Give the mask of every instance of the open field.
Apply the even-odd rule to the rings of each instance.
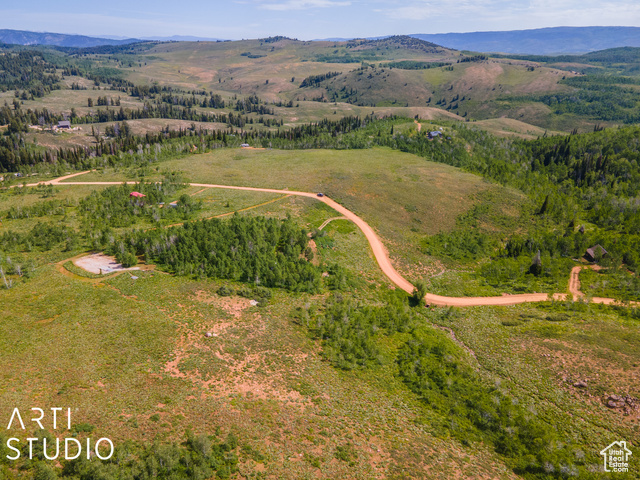
[[[559,304],[554,306],[512,307],[474,310],[442,325],[453,330],[457,338],[476,353],[476,357],[487,373],[497,374],[504,379],[504,387],[517,389],[532,402],[541,401],[544,407],[536,407],[538,412],[563,429],[571,436],[585,435],[594,447],[615,437],[636,438],[640,429],[640,417],[637,409],[626,413],[623,408],[618,409],[605,406],[609,395],[629,395],[636,398],[640,397],[638,388],[639,368],[637,343],[638,325],[636,321],[622,320],[605,307]],[[587,387],[575,385],[582,380]]]
[[[557,131],[549,131],[537,126],[525,123],[521,121],[509,118],[495,118],[497,119],[481,120],[474,122],[474,125],[498,137],[516,137],[526,139],[535,139],[547,133],[549,135],[560,135],[564,133]]]
[[[117,441],[134,438],[180,439],[187,428],[200,432],[233,432],[246,447],[240,461],[245,472],[263,471],[281,478],[299,478],[317,471],[330,478],[388,478],[398,474],[420,478],[428,467],[431,479],[484,474],[494,478],[515,478],[490,451],[444,439],[430,426],[438,417],[416,401],[383,365],[373,372],[340,372],[321,360],[318,349],[289,318],[293,307],[322,298],[278,292],[267,307],[252,307],[246,298],[216,295],[218,286],[230,282],[198,281],[146,271],[98,282],[61,275],[49,265],[43,265],[31,281],[5,292],[0,307],[12,308],[10,324],[3,324],[0,348],[9,365],[0,382],[26,386],[0,395],[2,401],[24,407],[34,395],[46,402],[56,399],[76,406],[81,420]],[[543,409],[546,421],[562,424],[578,412],[584,419],[578,430],[562,431],[581,444],[596,449],[604,438],[633,435],[637,422],[601,405],[608,394],[639,395],[633,386],[633,369],[626,384],[601,374],[597,364],[571,364],[589,344],[600,343],[598,355],[607,358],[609,368],[637,366],[633,340],[638,331],[636,322],[621,322],[612,314],[607,324],[595,310],[544,313],[544,307],[523,310],[484,308],[442,319],[441,326],[455,330],[457,340],[470,349],[483,377],[524,400],[531,409]],[[322,259],[336,261],[358,275],[361,282],[352,294],[365,299],[376,289],[385,288],[373,259],[362,254],[369,249],[361,233],[333,221],[326,226],[333,246],[318,252]],[[282,203],[259,206],[250,214],[291,215],[310,226],[320,226],[334,214],[311,200],[288,198]],[[351,461],[343,464],[332,452],[340,452],[347,440],[352,446]],[[52,345],[56,345],[56,369],[44,369]],[[532,374],[530,366],[541,358],[553,362]],[[571,385],[575,378],[589,382],[586,394]],[[27,350],[32,360],[26,366],[13,358]],[[14,349],[16,331],[22,331],[19,350]],[[604,428],[598,419],[608,415],[610,426]],[[601,334],[621,341],[601,343]],[[567,337],[564,342],[552,345],[544,342]],[[210,194],[209,190],[197,190],[193,196]],[[561,348],[563,353],[547,353],[549,348]],[[549,379],[563,378],[550,386]],[[510,361],[504,361],[506,351],[510,352]],[[359,396],[351,395],[356,384]]]
[[[430,276],[441,270],[437,262],[417,250],[422,237],[454,228],[456,217],[474,205],[474,195],[487,190],[499,192],[502,198],[509,198],[508,205],[524,201],[516,192],[488,184],[478,177],[441,164],[430,163],[419,157],[386,149],[372,149],[361,151],[295,151],[228,149],[162,163],[162,169],[182,171],[192,183],[210,183],[319,192],[324,192],[366,220],[381,236],[400,272],[412,279]],[[118,181],[127,179],[126,173],[108,170],[82,175],[81,181]],[[513,215],[507,209],[501,215]],[[503,208],[496,205],[498,213]]]
[[[398,382],[380,381],[365,372],[338,372],[320,359],[317,345],[289,320],[290,309],[313,298],[278,293],[266,308],[250,307],[248,299],[218,296],[215,292],[221,282],[197,281],[140,271],[137,281],[125,274],[102,283],[65,277],[49,266],[41,268],[34,281],[4,293],[0,306],[12,321],[1,325],[0,351],[11,367],[2,372],[0,402],[26,408],[36,395],[42,403],[61,402],[77,407],[77,421],[93,425],[99,434],[109,435],[116,443],[129,439],[181,440],[187,427],[197,433],[221,430],[221,436],[231,432],[260,454],[241,456],[244,472],[262,471],[280,478],[299,478],[319,471],[331,478],[383,478],[401,472],[419,477],[426,465],[437,479],[457,474],[467,475],[480,471],[497,478],[514,478],[491,453],[479,447],[472,450],[442,438],[427,425],[412,424],[421,408]],[[344,265],[353,268],[348,258],[362,260],[363,236],[331,232]],[[334,451],[347,443],[353,444],[353,459],[347,463],[335,458]],[[47,368],[52,350],[56,356],[55,369]],[[19,362],[23,352],[29,352],[29,363]],[[205,338],[205,331],[215,332],[215,338]],[[353,397],[353,384],[358,384],[358,397]]]
[[[124,93],[117,91],[108,90],[104,88],[96,90],[89,86],[87,90],[72,90],[68,83],[70,81],[83,80],[79,77],[66,77],[64,83],[65,88],[53,91],[41,99],[29,100],[24,100],[21,108],[32,109],[36,108],[40,109],[44,107],[51,111],[69,114],[73,108],[78,115],[85,115],[91,112],[95,112],[108,108],[105,106],[97,106],[97,98],[107,96],[115,101],[120,97],[120,106],[123,108],[136,109],[141,108],[145,105],[139,98],[130,96]],[[88,107],[88,99],[90,98],[94,101],[94,107]],[[118,109],[121,107],[113,106],[108,107],[112,109]]]

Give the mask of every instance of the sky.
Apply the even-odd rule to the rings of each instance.
[[[366,37],[400,34],[437,33],[527,29],[560,26],[640,26],[640,1],[636,0],[391,0],[233,0],[221,1],[171,0],[119,0],[71,2],[53,2],[49,0],[25,0],[20,2],[1,0],[0,5],[0,28],[97,36],[145,37],[183,35],[227,39],[258,38],[275,35],[283,35],[302,40]]]

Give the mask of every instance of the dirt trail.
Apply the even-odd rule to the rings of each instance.
[[[603,268],[598,265],[590,265],[580,266],[580,265],[572,268],[569,283],[569,289],[574,301],[584,298],[585,294],[580,290],[581,286],[579,279],[579,274],[582,269],[591,269],[597,271]],[[594,303],[611,304],[617,303],[616,300],[610,298],[596,297],[592,297],[591,301]],[[637,305],[639,302],[631,302],[632,305]]]
[[[190,186],[205,188],[213,188],[274,193],[299,196],[310,198],[323,202],[343,216],[356,224],[364,234],[370,245],[375,258],[382,271],[396,286],[409,293],[413,291],[413,285],[396,271],[383,244],[373,229],[361,218],[343,206],[326,196],[319,196],[313,193],[277,189],[196,183],[191,183]],[[500,305],[512,305],[529,302],[543,302],[552,298],[558,300],[566,300],[569,295],[562,293],[557,293],[550,295],[543,293],[537,293],[506,295],[490,297],[449,297],[429,293],[424,297],[427,304],[442,306],[477,306]],[[64,182],[63,185],[109,185],[133,184],[137,182]],[[90,172],[86,171],[39,183],[56,185],[66,179],[78,176]],[[594,303],[602,303],[607,304],[616,303],[615,299],[595,297],[590,300]],[[638,302],[632,302],[635,306]],[[39,184],[30,184],[34,186]]]
[[[341,216],[339,217],[333,217],[326,220],[318,227],[318,230],[322,230],[323,229],[331,222],[335,220],[346,219],[346,217]]]
[[[202,192],[207,190],[208,189],[204,188],[200,190],[198,190],[198,191],[191,194],[190,195],[190,196],[194,196]]]
[[[575,266],[571,270],[569,282],[569,293],[573,296],[574,301],[585,295],[580,291],[580,287],[579,274],[583,267],[581,266]]]
[[[284,195],[284,196],[269,200],[265,202],[240,209],[225,213],[216,215],[209,217],[204,218],[203,220],[210,220],[216,218],[221,218],[233,215],[239,212],[242,212],[254,209],[272,203],[282,200],[289,197],[291,195]],[[181,226],[186,222],[179,222],[181,223],[171,224],[162,228],[167,228]]]
[[[580,289],[581,285],[579,279],[579,274],[581,270],[586,269],[591,269],[595,271],[601,270],[602,267],[598,265],[579,265],[572,268],[570,276],[569,285],[569,293],[573,296],[574,300],[585,296]]]

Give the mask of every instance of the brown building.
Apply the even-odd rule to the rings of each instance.
[[[599,259],[604,258],[608,253],[603,247],[598,244],[588,249],[587,250],[584,256],[587,260],[591,262],[595,262]]]

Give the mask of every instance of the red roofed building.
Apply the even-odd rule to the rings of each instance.
[[[130,193],[130,197],[135,197],[140,198],[145,197],[147,196],[143,194],[135,191]]]

